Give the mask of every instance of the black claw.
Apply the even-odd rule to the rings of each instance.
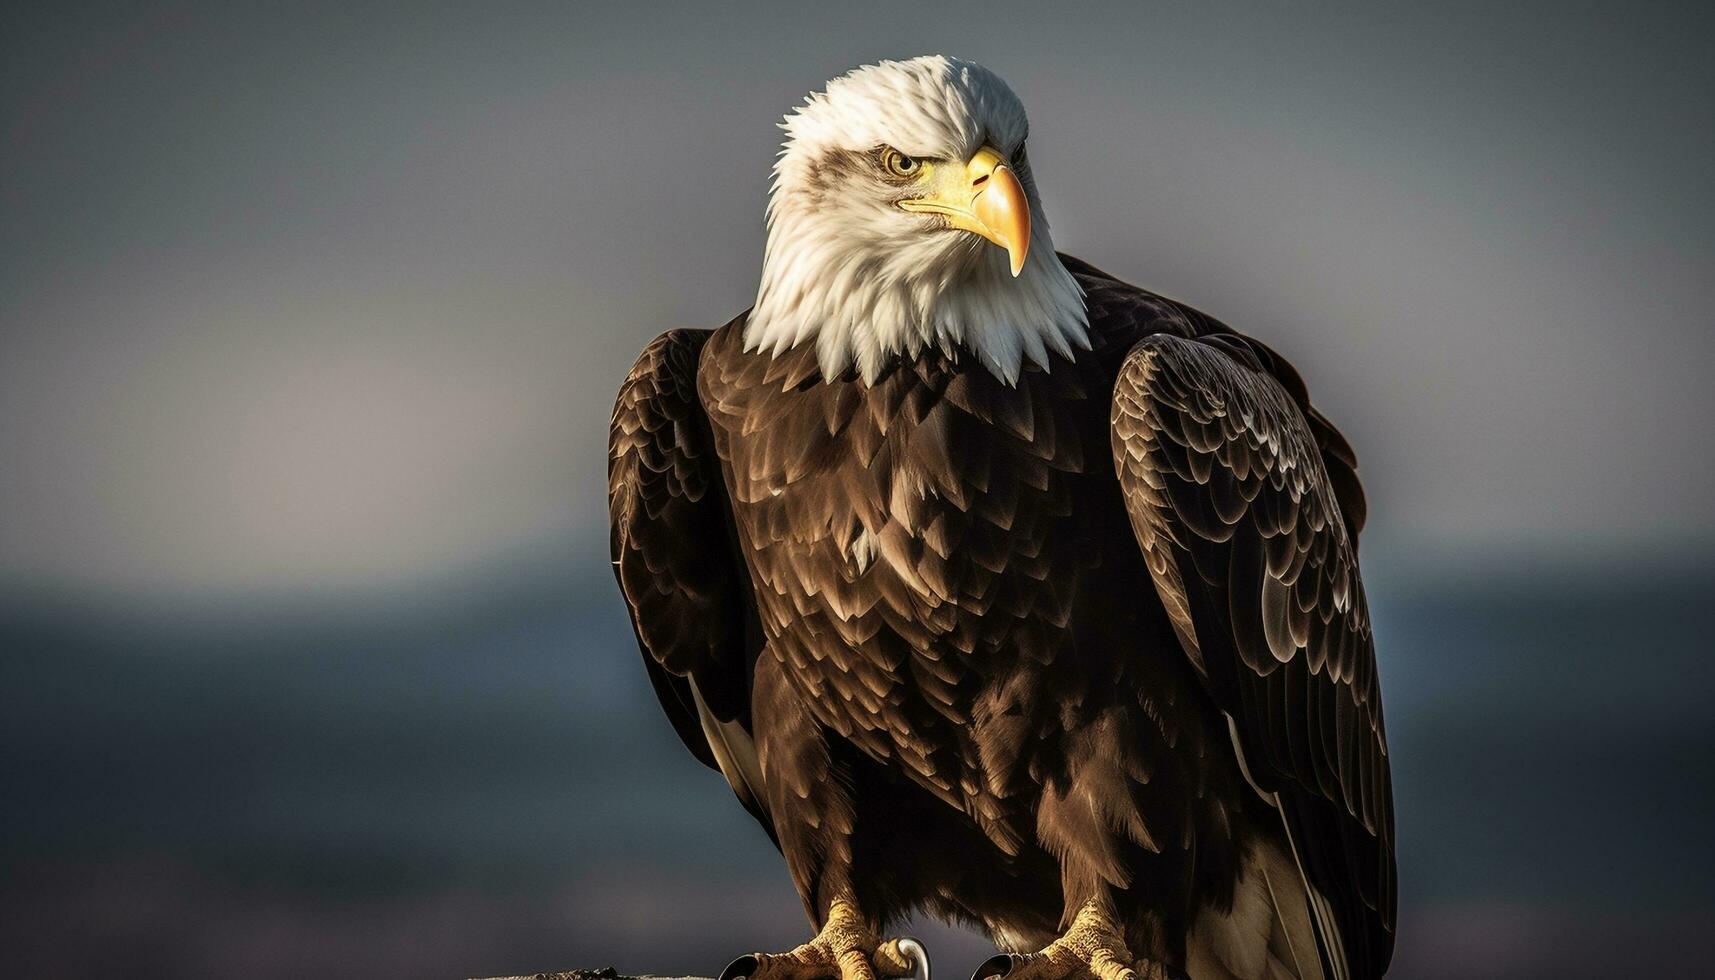
[[[754,973],[759,965],[758,957],[753,954],[746,954],[736,958],[728,964],[719,976],[718,980],[744,980]]]
[[[1010,973],[1021,958],[1017,954],[1007,953],[1002,953],[994,956],[985,961],[980,965],[972,976],[971,980],[998,980],[1005,977]]]

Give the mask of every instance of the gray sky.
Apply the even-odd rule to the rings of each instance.
[[[1623,15],[1580,4],[1121,5],[1077,11],[997,1],[960,9],[917,2],[807,5],[332,5],[259,13],[224,4],[10,11],[0,37],[0,580],[162,596],[378,588],[541,555],[595,557],[602,548],[605,422],[618,381],[646,339],[673,325],[717,325],[749,305],[760,261],[764,191],[779,116],[830,75],[876,58],[943,52],[984,62],[1008,79],[1033,116],[1032,156],[1058,245],[1100,266],[1203,308],[1286,352],[1359,449],[1375,513],[1366,558],[1400,563],[1706,549],[1715,538],[1709,455],[1715,278],[1715,93],[1705,8],[1627,6]]]

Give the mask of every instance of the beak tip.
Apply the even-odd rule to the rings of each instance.
[[[1017,243],[1008,243],[1006,247],[1012,278],[1018,278],[1026,264],[1030,248],[1030,242],[1027,229],[1025,230],[1021,241]]]
[[[968,165],[968,172],[975,172],[971,185],[975,190],[969,206],[969,221],[955,226],[974,232],[1007,251],[1012,278],[1019,278],[1025,265],[1031,242],[1031,215],[1028,197],[1019,179],[998,152],[986,147],[976,155]]]

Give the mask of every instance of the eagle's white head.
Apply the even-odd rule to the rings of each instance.
[[[767,242],[760,288],[744,334],[746,348],[775,354],[814,342],[823,376],[831,379],[853,366],[865,383],[874,381],[890,361],[935,346],[949,353],[962,346],[1004,382],[1015,383],[1025,359],[1047,368],[1050,350],[1070,357],[1074,346],[1087,346],[1087,317],[1081,289],[1056,255],[1025,153],[1028,122],[1019,100],[1002,80],[980,65],[938,55],[864,66],[832,81],[784,119],[785,141],[775,168],[767,214]]]

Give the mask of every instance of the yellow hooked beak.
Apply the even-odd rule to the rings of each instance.
[[[956,166],[946,167],[946,175],[935,181],[930,193],[923,197],[899,202],[899,206],[908,211],[944,214],[954,227],[973,232],[1006,249],[1014,278],[1021,272],[1028,252],[1031,236],[1031,217],[1029,203],[1023,187],[1005,157],[992,147],[984,146],[967,162],[961,174]]]

